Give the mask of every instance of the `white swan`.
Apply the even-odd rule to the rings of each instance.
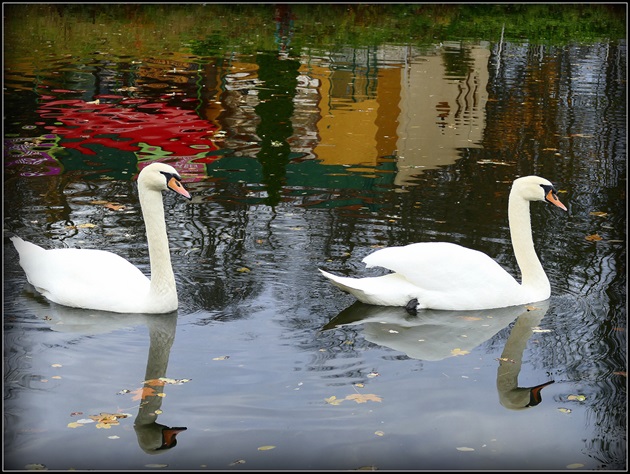
[[[140,204],[146,228],[150,261],[151,279],[147,278],[138,268],[120,256],[104,250],[66,248],[62,249],[45,249],[15,236],[10,238],[19,254],[19,260],[30,284],[50,301],[70,307],[124,313],[168,313],[177,309],[178,301],[175,280],[172,268],[161,191],[169,189],[189,199],[190,195],[181,184],[181,177],[173,167],[162,163],[154,163],[145,167],[140,173],[138,179],[138,189]]]
[[[404,246],[385,248],[372,253],[362,260],[369,267],[379,266],[395,272],[383,276],[360,278],[341,277],[319,270],[338,287],[354,296],[363,303],[390,306],[405,306],[409,309],[468,310],[498,308],[546,300],[551,296],[550,283],[535,252],[531,229],[529,201],[547,201],[566,211],[566,207],[560,202],[552,183],[542,177],[527,176],[515,179],[509,196],[508,217],[512,243],[516,260],[521,272],[522,280],[520,284],[495,261],[481,252],[450,243],[440,242],[416,243]]]

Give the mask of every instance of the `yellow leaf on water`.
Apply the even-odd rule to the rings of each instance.
[[[583,395],[570,395],[567,397],[569,401],[570,400],[585,401],[586,399],[587,398]]]
[[[594,211],[589,213],[591,215],[600,217],[604,217],[608,215],[606,212],[598,211]]]
[[[345,399],[350,400],[352,400],[358,403],[365,403],[368,401],[381,402],[382,398],[377,396],[373,394],[353,394],[346,396]]]
[[[334,405],[338,405],[344,400],[342,399],[337,399],[337,397],[336,396],[332,396],[330,397],[325,399],[325,402],[328,404]]]
[[[83,424],[75,422],[70,422],[72,423],[68,423],[67,427],[70,428],[76,428],[84,426]]]
[[[559,411],[563,413],[567,413],[567,414],[571,413],[571,409],[565,408],[558,408]]]
[[[460,348],[456,348],[452,350],[451,351],[451,355],[456,356],[469,354],[469,351],[461,350]]]
[[[236,269],[237,272],[246,273],[252,271],[249,268],[245,267],[240,267]]]
[[[380,431],[376,431],[374,434],[378,436],[384,436],[384,432],[379,430]]]
[[[75,227],[79,228],[92,228],[96,227],[96,225],[91,223],[83,223],[85,224],[80,224]]]
[[[261,446],[257,448],[260,451],[264,451],[273,449],[277,446],[269,445],[265,445],[267,446]]]
[[[569,469],[578,469],[584,467],[584,465],[580,463],[575,463],[565,466]]]

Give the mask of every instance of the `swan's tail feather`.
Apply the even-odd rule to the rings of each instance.
[[[360,293],[365,296],[363,292],[357,285],[359,284],[360,280],[358,279],[347,277],[342,277],[334,275],[323,270],[319,269],[323,276],[329,279],[334,285],[343,290],[358,297],[355,293]]]
[[[337,276],[319,269],[323,276],[327,278],[336,286],[342,290],[354,296],[360,301],[367,304],[390,306],[405,306],[412,298],[416,297],[417,289],[401,276],[395,273],[391,273],[384,276],[359,278],[343,277]]]

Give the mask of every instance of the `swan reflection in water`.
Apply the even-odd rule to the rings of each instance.
[[[549,307],[549,300],[536,303],[495,309],[466,311],[420,310],[414,316],[403,308],[371,305],[357,302],[342,311],[321,329],[326,330],[353,325],[362,325],[364,337],[367,341],[405,353],[410,358],[427,361],[438,361],[453,356],[467,353],[489,339],[516,320],[501,355],[497,375],[497,388],[501,405],[508,409],[517,410],[537,406],[541,401],[541,389],[554,382],[550,381],[531,387],[518,387],[518,376],[521,369],[523,352],[533,332],[533,328],[539,325]]]
[[[177,312],[159,315],[143,314],[123,314],[71,308],[47,302],[39,295],[29,294],[21,299],[32,307],[32,315],[46,314],[45,321],[53,331],[86,335],[105,334],[119,329],[144,325],[148,326],[150,342],[143,388],[143,395],[134,424],[138,443],[142,450],[150,454],[159,454],[177,445],[177,434],[188,429],[184,427],[170,427],[156,422],[163,398],[164,385],[156,384],[154,380],[165,377],[171,349],[175,336],[177,321]]]

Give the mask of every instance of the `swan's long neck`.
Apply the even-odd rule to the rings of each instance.
[[[508,216],[511,238],[514,252],[516,260],[521,272],[522,280],[521,284],[524,289],[531,289],[541,294],[550,292],[550,286],[549,281],[539,260],[534,247],[531,227],[530,210],[529,201],[518,195],[515,195],[513,191],[509,196]],[[548,296],[541,298],[545,300]]]
[[[150,262],[151,274],[151,294],[153,297],[176,296],[174,273],[172,269],[162,198],[162,193],[158,191],[145,189],[141,185],[139,188],[139,198],[146,229]]]

